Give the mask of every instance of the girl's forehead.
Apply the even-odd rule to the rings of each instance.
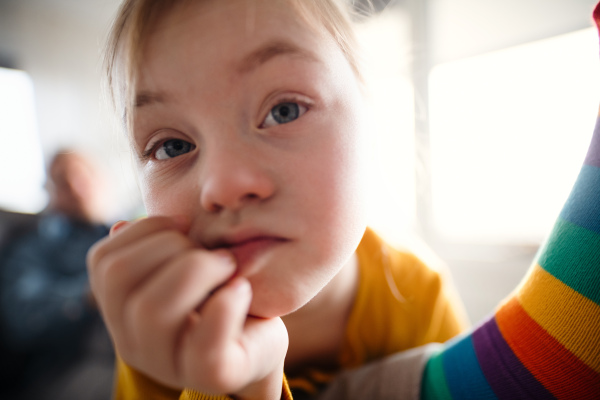
[[[219,68],[230,67],[243,72],[275,56],[283,54],[310,59],[316,59],[338,47],[325,29],[309,23],[287,0],[216,0],[200,2],[186,2],[174,7],[157,21],[145,43],[140,72],[144,75],[151,64],[163,64],[184,60],[189,68],[210,64]]]
[[[182,34],[188,33],[195,36],[197,41],[206,43],[221,39],[223,35],[229,35],[228,39],[243,44],[253,39],[271,35],[287,36],[300,34],[305,35],[319,35],[326,31],[311,19],[310,23],[289,0],[209,0],[207,1],[189,1],[181,2],[159,18],[151,31],[150,40],[154,36],[160,36],[166,31]]]

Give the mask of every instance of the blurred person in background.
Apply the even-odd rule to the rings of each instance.
[[[94,243],[108,234],[107,220],[108,202],[106,178],[97,166],[82,154],[75,151],[60,151],[54,156],[48,168],[46,188],[50,199],[47,208],[36,216],[36,223],[24,232],[5,235],[5,240],[0,245],[0,317],[2,340],[0,398],[21,399],[56,399],[60,398],[101,399],[110,397],[114,356],[110,343],[89,288],[86,266],[86,253]]]

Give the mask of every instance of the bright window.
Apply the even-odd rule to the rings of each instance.
[[[46,202],[46,196],[43,187],[45,176],[43,158],[37,131],[33,86],[31,79],[25,72],[11,69],[0,68],[0,141],[2,145],[0,149],[0,208],[20,212],[38,212],[43,208]]]
[[[392,242],[398,243],[404,241],[413,227],[415,216],[415,166],[413,104],[413,88],[409,75],[410,57],[407,27],[410,27],[399,8],[391,7],[382,13],[372,17],[358,26],[357,34],[361,47],[361,68],[366,84],[367,105],[370,116],[367,130],[371,159],[371,168],[368,172],[369,191],[369,225]]]
[[[439,231],[447,238],[463,241],[539,242],[549,231],[575,180],[589,143],[597,114],[599,87],[597,34],[594,28],[438,66],[430,76],[432,181],[434,216]]]

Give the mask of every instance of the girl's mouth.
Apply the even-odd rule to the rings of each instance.
[[[238,274],[244,275],[249,272],[249,267],[259,258],[264,254],[270,251],[281,244],[286,242],[287,240],[275,237],[266,237],[260,236],[247,239],[236,243],[228,244],[223,247],[231,251],[234,257],[235,257],[238,269]]]

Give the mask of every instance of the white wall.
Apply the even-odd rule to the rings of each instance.
[[[428,3],[429,31],[431,47],[431,61],[436,64],[518,45],[587,28],[592,25],[592,11],[598,0],[430,0],[426,0]]]

